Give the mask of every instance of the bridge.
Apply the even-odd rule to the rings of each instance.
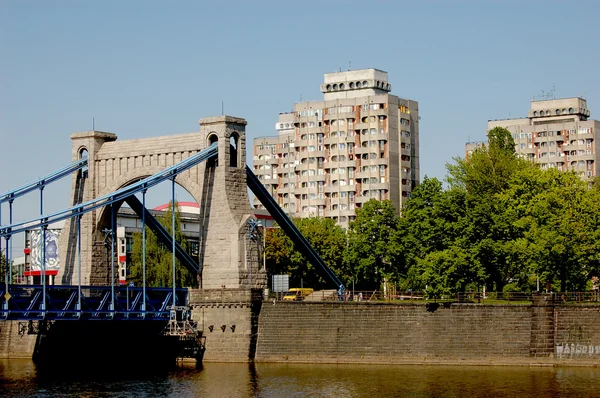
[[[113,133],[94,131],[71,135],[72,153],[71,164],[36,181],[0,195],[0,206],[7,203],[9,208],[9,221],[5,224],[0,220],[0,252],[3,246],[8,254],[5,283],[0,289],[1,301],[0,320],[115,320],[124,321],[173,319],[172,309],[187,306],[189,289],[176,285],[176,259],[197,277],[200,289],[262,289],[266,287],[266,271],[259,260],[261,247],[257,221],[250,206],[246,187],[249,187],[306,258],[330,280],[333,287],[343,292],[344,286],[274,200],[245,162],[245,119],[228,116],[200,119],[200,133],[121,141]],[[171,233],[156,220],[146,207],[146,195],[149,189],[165,181],[170,181],[172,198],[175,204],[175,185],[181,185],[200,205],[200,252],[197,258],[187,253],[175,239],[175,212],[172,212]],[[119,270],[115,253],[116,215],[122,203],[127,203],[142,219],[143,247],[143,286],[132,287],[118,285]],[[12,253],[12,236],[31,230],[36,231],[40,244],[34,267],[41,279],[38,285],[13,284]],[[145,226],[152,230],[164,246],[172,251],[172,286],[156,288],[146,286]],[[44,187],[69,175],[72,180],[71,205],[57,212],[44,214]],[[12,222],[13,203],[22,196],[37,191],[40,195],[40,213],[25,222]],[[101,231],[108,231],[113,240],[110,249],[110,271],[105,266],[104,240]],[[65,224],[60,237],[52,236],[48,226],[63,220]],[[52,239],[58,243],[58,260],[48,253],[48,242]],[[49,284],[48,275],[55,275],[56,284]]]

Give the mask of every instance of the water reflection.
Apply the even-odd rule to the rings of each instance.
[[[409,397],[420,398],[443,397],[589,397],[600,396],[600,368],[568,368],[457,366],[327,365],[295,364],[244,364],[208,363],[198,369],[192,365],[166,370],[144,368],[140,363],[130,362],[127,367],[113,366],[89,367],[83,362],[69,369],[40,369],[28,360],[0,360],[0,396],[28,397],[33,396],[46,397],[63,396],[84,397],[282,397]]]

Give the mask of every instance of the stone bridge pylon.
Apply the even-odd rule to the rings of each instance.
[[[254,217],[247,193],[246,174],[246,146],[245,127],[247,123],[244,119],[230,116],[220,116],[200,119],[200,132],[187,134],[119,141],[114,133],[95,131],[76,133],[71,136],[72,146],[72,161],[88,156],[88,168],[72,177],[71,205],[83,202],[106,195],[132,183],[161,171],[218,142],[218,159],[204,162],[176,176],[175,182],[188,191],[200,206],[199,223],[200,227],[199,236],[200,249],[197,261],[203,268],[200,287],[204,289],[226,288],[233,289],[266,288],[266,271],[259,260],[260,243],[248,237],[248,221]],[[106,285],[110,272],[107,261],[102,230],[111,227],[111,214],[116,216],[118,209],[104,207],[83,215],[81,221],[81,285]],[[66,221],[60,240],[60,270],[56,280],[60,284],[79,284],[78,239],[77,223],[74,218]]]

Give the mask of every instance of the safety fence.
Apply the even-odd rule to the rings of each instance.
[[[305,297],[289,301],[326,302],[395,302],[399,303],[406,302],[447,302],[467,304],[503,304],[528,305],[537,300],[555,304],[587,304],[596,303],[600,306],[600,294],[598,290],[578,292],[462,292],[431,297],[425,291],[388,291],[374,290],[368,291],[348,290],[340,297],[336,290],[318,290]],[[276,298],[283,299],[284,295]]]

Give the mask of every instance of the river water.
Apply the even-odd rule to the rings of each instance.
[[[327,365],[301,364],[228,364],[206,363],[199,369],[187,364],[168,371],[143,370],[133,361],[124,371],[116,371],[110,366],[103,366],[91,371],[84,361],[70,369],[39,370],[30,360],[0,360],[0,397],[7,397],[369,397],[410,397],[419,398],[442,397],[600,397],[600,367],[568,367],[552,368],[530,367],[456,366]]]

